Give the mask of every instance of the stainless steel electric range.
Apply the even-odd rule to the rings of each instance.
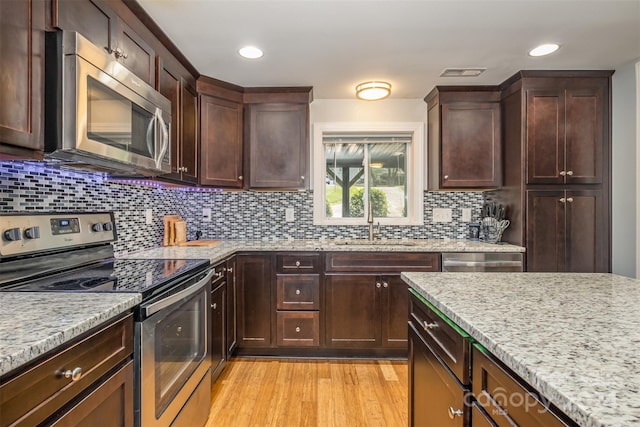
[[[142,302],[135,312],[135,338],[134,349],[136,425],[145,427],[176,426],[203,426],[207,419],[210,409],[193,403],[210,400],[210,357],[209,334],[210,290],[212,273],[209,260],[179,259],[115,259],[111,242],[117,239],[114,215],[110,212],[35,213],[0,214],[0,291],[28,292],[134,292],[142,294]]]

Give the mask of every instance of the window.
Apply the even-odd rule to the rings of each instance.
[[[370,207],[376,223],[395,225],[422,224],[422,166],[423,123],[317,123],[314,127],[315,168],[314,183],[314,224],[366,224]]]

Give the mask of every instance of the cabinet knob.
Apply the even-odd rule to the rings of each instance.
[[[376,282],[376,286],[377,288],[381,288],[381,283],[380,282]]]
[[[295,330],[298,334],[300,331],[301,330],[299,326],[295,328]]]
[[[118,47],[119,48],[116,48],[114,52],[113,51],[115,57],[118,58],[127,59],[128,57],[128,55],[127,54],[123,52],[122,48]]]
[[[444,175],[443,178],[444,179],[446,180],[450,177],[448,175]]]
[[[389,286],[387,282],[383,282],[383,286],[384,288],[388,288],[388,286]]]
[[[211,308],[215,310],[216,308],[217,310],[217,303],[213,303],[211,306]]]
[[[304,174],[302,177],[301,175],[301,179],[304,180],[305,178]]]
[[[449,407],[448,411],[449,417],[450,419],[454,419],[457,416],[461,416],[464,414],[463,410],[460,409],[456,410],[452,408],[454,407]]]
[[[238,180],[242,180],[243,178],[243,177],[241,174],[239,177],[238,175]]]
[[[300,267],[301,263],[300,261],[296,261],[295,264],[296,267]]]
[[[566,203],[566,198],[562,197],[564,198],[560,198],[559,201],[562,203]]]
[[[233,272],[233,268],[228,268],[227,271],[228,273],[232,273]]]
[[[561,171],[559,172],[560,176],[566,176],[567,173],[565,171]]]
[[[62,375],[66,378],[70,378],[72,381],[76,381],[80,379],[82,375],[82,368],[78,367],[77,367],[72,370],[69,370],[63,371]]]
[[[428,321],[423,321],[423,326],[425,330],[432,330],[438,327],[438,325],[436,322],[430,323],[426,322]]]
[[[565,200],[570,203],[571,203],[575,200],[571,197],[570,197]]]
[[[573,171],[567,171],[566,174],[568,176],[573,176],[574,172],[573,174]]]
[[[302,292],[298,289],[296,289],[295,293],[296,295],[300,295],[301,293]]]

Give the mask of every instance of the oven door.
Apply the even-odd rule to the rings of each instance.
[[[136,355],[140,375],[137,384],[136,406],[138,425],[146,427],[169,426],[183,409],[187,412],[193,408],[185,408],[189,403],[189,399],[210,369],[210,348],[208,344],[210,301],[210,285],[213,272],[208,271],[193,280],[193,284],[165,297],[155,298],[153,302],[141,306],[142,321],[137,324],[137,336],[139,347]],[[206,421],[210,407],[204,406],[202,415]],[[208,381],[203,382],[208,385]]]

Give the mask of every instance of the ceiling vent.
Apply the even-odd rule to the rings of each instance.
[[[478,76],[484,72],[487,68],[445,68],[439,77],[474,77]]]

